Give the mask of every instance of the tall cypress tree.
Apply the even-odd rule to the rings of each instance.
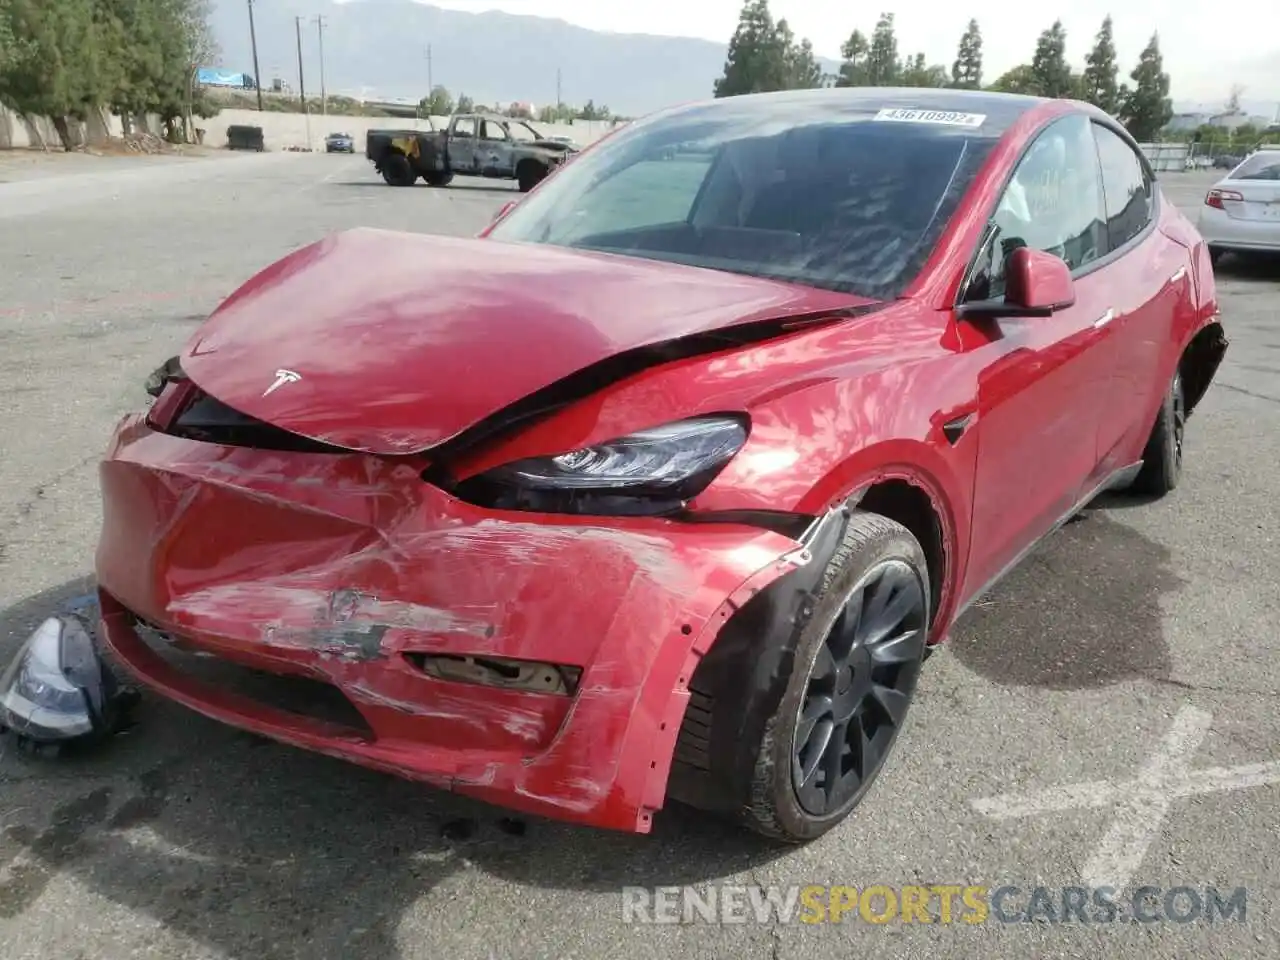
[[[1081,96],[1109,114],[1116,114],[1120,108],[1118,75],[1111,17],[1107,16],[1104,20],[1093,47],[1086,58],[1086,67],[1081,78]]]
[[[768,0],[746,0],[740,14],[739,23],[729,43],[723,75],[715,82],[714,96],[718,98],[766,91],[777,88],[778,73],[783,64],[771,62],[776,56],[777,31],[768,4]]]
[[[1130,76],[1135,86],[1127,95],[1121,109],[1121,117],[1132,136],[1139,141],[1151,141],[1168,124],[1173,114],[1172,102],[1169,97],[1170,85],[1169,75],[1163,71],[1163,64],[1157,34],[1153,35]]]
[[[1066,34],[1061,21],[1057,19],[1051,27],[1040,35],[1031,66],[1038,94],[1042,96],[1055,98],[1069,96],[1075,91],[1072,73],[1065,56]]]
[[[874,29],[868,55],[868,84],[875,86],[892,86],[900,81],[901,68],[894,25],[894,13],[882,13]]]
[[[870,46],[866,37],[859,30],[855,30],[843,45],[841,51],[843,59],[836,82],[837,87],[855,87],[869,85],[868,57]]]
[[[957,57],[953,64],[951,73],[952,85],[957,88],[970,89],[977,89],[981,87],[983,61],[981,32],[976,19],[971,19],[959,43]]]

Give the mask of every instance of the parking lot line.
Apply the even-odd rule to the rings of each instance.
[[[993,819],[1004,820],[1084,809],[1114,806],[1115,816],[1110,827],[1081,872],[1086,886],[1123,889],[1140,866],[1174,799],[1280,783],[1280,760],[1227,768],[1189,769],[1189,763],[1212,726],[1212,714],[1189,705],[1180,709],[1160,746],[1132,781],[1100,781],[1056,787],[1030,794],[1007,794],[970,801],[975,810]]]

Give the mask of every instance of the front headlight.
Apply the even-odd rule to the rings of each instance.
[[[0,678],[0,724],[36,741],[54,742],[92,734],[98,719],[102,716],[107,688],[101,664],[87,632],[76,618],[49,617],[33,632]]]
[[[641,431],[597,445],[554,456],[513,461],[463,483],[458,491],[464,498],[498,508],[585,514],[652,514],[676,511],[704,488],[745,443],[748,433],[745,417],[717,415],[689,419]]]

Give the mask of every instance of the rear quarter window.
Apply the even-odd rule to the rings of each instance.
[[[1152,213],[1153,185],[1147,177],[1140,157],[1120,136],[1096,122],[1093,127],[1102,173],[1110,248],[1114,250],[1140,234],[1151,220]]]

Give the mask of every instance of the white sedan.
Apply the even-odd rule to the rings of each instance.
[[[1280,253],[1280,147],[1266,147],[1252,154],[1208,191],[1198,219],[1198,228],[1208,245],[1214,262],[1226,251],[1251,251]]]

